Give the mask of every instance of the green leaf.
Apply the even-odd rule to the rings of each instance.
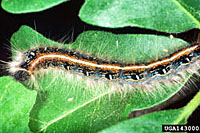
[[[36,12],[44,10],[52,7],[62,3],[66,1],[70,1],[68,0],[2,0],[2,1],[1,5],[3,9],[11,13],[19,14],[21,13],[25,13]]]
[[[173,123],[177,118],[177,117],[181,112],[182,114],[182,109],[178,109],[176,110],[160,111],[148,114],[135,118],[122,122],[111,127],[100,132],[101,133],[114,133],[112,132],[119,133],[138,133],[140,132],[145,133],[149,133],[162,132],[162,125],[169,125]],[[185,124],[185,122],[183,123],[178,123],[181,124]]]
[[[174,33],[183,32],[190,29],[195,28],[200,28],[200,0],[169,0],[165,1],[161,0],[107,0],[87,0],[82,7],[79,14],[80,18],[85,22],[94,25],[104,27],[112,28],[116,28],[130,26],[145,28],[154,30]]]
[[[15,132],[30,132],[28,125],[29,119],[29,115],[30,111],[32,108],[36,99],[37,92],[29,90],[23,86],[23,85],[18,82],[17,82],[11,77],[1,77],[0,80],[0,132],[8,133]]]
[[[100,132],[102,133],[106,133],[113,132],[118,133],[124,132],[128,133],[139,132],[148,133],[161,132],[162,130],[162,125],[177,125],[186,124],[187,120],[192,113],[200,104],[200,90],[196,95],[184,108],[173,110],[161,111],[152,113],[139,117],[124,121],[106,129]]]
[[[151,107],[166,100],[177,92],[185,82],[189,76],[183,79],[183,84],[172,84],[168,86],[164,85],[147,90],[143,90],[134,86],[128,88],[125,86],[121,86],[116,83],[108,83],[101,80],[97,81],[91,78],[91,79],[78,74],[55,69],[48,69],[48,71],[42,70],[35,74],[35,89],[39,90],[40,94],[38,96],[35,104],[31,112],[30,121],[29,125],[31,130],[35,132],[40,131],[49,131],[87,132],[95,132],[103,129],[117,123],[118,122],[127,119],[129,112],[136,110]],[[54,46],[74,49],[82,53],[88,54],[109,60],[118,60],[118,61],[131,63],[138,62],[148,62],[164,56],[167,56],[180,48],[188,46],[189,44],[179,39],[160,36],[146,35],[133,35],[129,34],[123,35],[118,34],[118,35],[105,32],[94,31],[90,31],[82,33],[73,44],[62,45],[47,39],[27,26],[23,26],[12,36],[11,40],[12,46],[18,49],[29,49],[38,46]]]

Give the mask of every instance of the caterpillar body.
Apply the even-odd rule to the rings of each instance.
[[[138,65],[121,63],[117,61],[108,61],[77,52],[73,50],[54,47],[41,47],[29,50],[19,55],[20,61],[16,61],[10,64],[10,71],[14,76],[16,80],[23,81],[27,80],[30,76],[34,74],[34,72],[42,68],[46,69],[50,67],[56,67],[61,68],[67,71],[74,71],[90,77],[92,76],[95,77],[113,82],[118,81],[126,83],[135,84],[139,84],[143,82],[147,79],[155,79],[159,77],[168,77],[173,70],[180,69],[189,66],[189,64],[195,63],[199,59],[200,53],[200,44],[195,44],[182,49],[172,54],[167,57],[145,64],[140,64]]]

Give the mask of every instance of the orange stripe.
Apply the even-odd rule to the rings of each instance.
[[[100,69],[105,70],[116,72],[119,72],[121,68],[132,67],[138,67],[136,68],[125,69],[123,70],[124,72],[131,71],[135,71],[142,72],[146,70],[145,66],[152,66],[148,68],[151,69],[152,69],[162,65],[166,65],[170,63],[172,61],[167,61],[168,60],[172,58],[173,57],[177,57],[172,60],[173,61],[177,60],[181,57],[185,55],[188,55],[195,50],[196,50],[199,49],[199,46],[194,49],[194,50],[185,52],[186,53],[180,54],[181,53],[190,48],[192,48],[198,45],[199,44],[186,48],[185,48],[176,53],[172,54],[172,56],[164,58],[160,60],[152,62],[147,65],[127,65],[123,66],[123,67],[118,64],[99,64],[101,65]],[[54,60],[57,60],[69,62],[69,64],[79,64],[81,66],[87,67],[92,70],[93,70],[97,67],[93,66],[87,65],[87,63],[91,63],[95,65],[98,65],[97,61],[92,61],[84,59],[78,59],[78,57],[74,56],[64,55],[66,54],[61,54],[57,52],[53,52],[55,53],[43,53],[39,54],[35,60],[31,61],[31,65],[32,64],[40,57],[42,57],[46,55],[58,55],[68,57],[72,59],[80,60],[84,62],[86,62],[86,64],[81,63],[73,62],[69,60],[55,57]],[[37,65],[42,62],[46,60],[52,60],[52,58],[48,57],[44,57],[46,58],[43,58],[36,63],[35,64],[35,65],[29,68],[30,71],[34,70]],[[115,67],[119,69],[112,68],[109,68],[105,66]],[[162,62],[165,61],[167,62]],[[163,63],[158,63],[161,62]],[[154,64],[156,65],[153,65]]]

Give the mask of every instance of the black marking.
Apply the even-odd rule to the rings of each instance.
[[[58,49],[57,51],[61,53],[62,54],[66,53],[65,52],[65,50],[63,49]]]
[[[184,64],[189,63],[191,60],[189,56],[184,56],[180,58],[180,61]]]
[[[109,74],[105,74],[105,77],[110,80],[114,79],[113,78],[112,74],[108,73]]]
[[[103,61],[100,59],[98,59],[96,60],[98,65],[102,63]]]
[[[44,48],[38,48],[38,51],[41,53],[45,53],[45,52]]]
[[[70,54],[71,51],[68,49],[63,49],[65,50],[65,54]]]
[[[138,74],[131,75],[131,78],[134,80],[140,80],[144,78],[145,77],[141,74],[137,73]]]
[[[78,53],[75,51],[70,51],[69,54],[71,56],[78,56],[76,54]]]
[[[28,72],[21,70],[17,71],[14,75],[14,78],[19,81],[24,81],[28,79],[29,79],[30,75]]]
[[[67,62],[64,63],[64,68],[67,70],[71,70],[73,68],[71,68],[69,63]]]
[[[88,60],[89,58],[89,56],[87,55],[82,54],[81,57],[82,55],[82,59],[84,59]]]
[[[29,52],[25,52],[24,55],[27,56],[28,56]]]
[[[91,76],[91,75],[88,70],[84,69],[83,72],[84,75],[87,76]]]
[[[20,67],[25,69],[28,70],[28,67],[31,65],[28,65],[25,61],[25,63],[20,66]]]
[[[56,50],[56,48],[50,47],[49,46],[49,50],[48,48],[49,52],[55,52]]]

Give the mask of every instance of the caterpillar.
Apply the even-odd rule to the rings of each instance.
[[[30,121],[29,125],[33,131],[41,131],[50,130],[55,128],[54,123],[60,122],[67,127],[66,131],[71,128],[69,122],[75,120],[76,124],[82,124],[86,119],[86,127],[91,127],[91,123],[110,121],[113,116],[118,119],[118,115],[123,111],[125,112],[123,117],[127,117],[130,112],[136,110],[151,107],[164,101],[178,92],[188,78],[185,74],[188,72],[192,73],[197,70],[199,62],[199,43],[188,46],[184,42],[170,39],[160,40],[155,39],[155,46],[151,42],[153,41],[141,38],[139,42],[133,35],[130,36],[131,40],[126,38],[121,40],[115,36],[111,39],[108,33],[108,38],[113,41],[106,42],[102,42],[102,36],[98,39],[98,34],[91,33],[87,36],[82,38],[79,37],[74,44],[65,46],[43,39],[37,34],[28,34],[29,32],[22,31],[18,39],[16,33],[12,42],[17,44],[16,50],[14,43],[12,49],[13,55],[12,62],[8,62],[10,72],[15,79],[23,83],[27,88],[37,90],[39,95],[36,102],[30,114]],[[79,114],[86,113],[79,119],[70,119],[75,113]],[[183,76],[182,81],[175,84],[170,78],[174,79]],[[137,60],[137,56],[148,57],[152,58],[145,60]],[[99,119],[99,114],[103,114],[107,119]],[[87,118],[95,119],[88,124]],[[46,117],[48,111],[53,111]],[[153,56],[148,56],[151,52]],[[149,85],[146,81],[151,81]],[[157,44],[162,47],[156,47]],[[116,58],[120,53],[120,57]],[[172,44],[172,49],[169,48]],[[36,123],[38,126],[34,127]],[[139,50],[143,52],[138,52]],[[155,54],[158,58],[154,56]]]
[[[123,63],[116,61],[108,61],[95,57],[85,54],[81,54],[80,52],[70,49],[66,49],[55,47],[40,47],[29,50],[19,55],[20,60],[10,64],[10,71],[14,76],[15,79],[19,81],[25,81],[38,70],[42,68],[46,69],[50,67],[56,67],[61,68],[67,71],[73,71],[81,73],[85,76],[90,77],[97,77],[104,80],[113,82],[118,81],[125,83],[132,84],[140,84],[145,81],[150,79],[155,79],[159,77],[168,77],[173,70],[181,69],[189,66],[189,64],[195,63],[199,59],[200,53],[200,44],[197,43],[182,49],[172,54],[167,57],[149,63],[143,64],[133,64]]]

